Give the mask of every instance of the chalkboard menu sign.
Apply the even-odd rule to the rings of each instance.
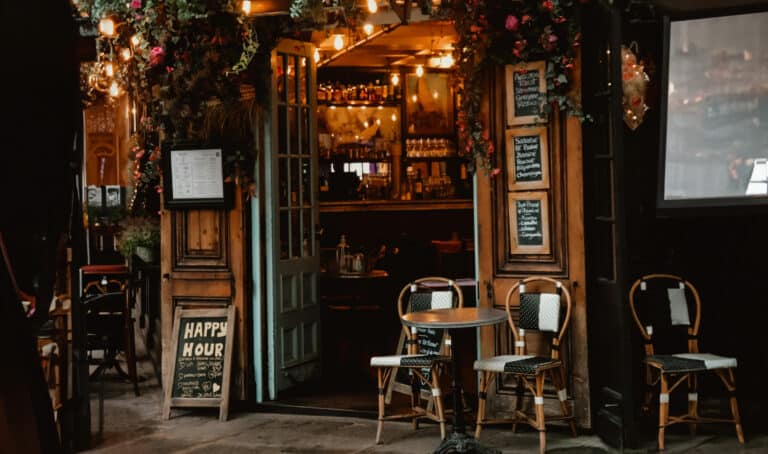
[[[510,224],[512,253],[549,253],[548,219],[546,191],[533,192],[509,193]]]
[[[226,420],[228,411],[229,389],[232,349],[232,339],[234,323],[234,305],[228,308],[214,309],[202,309],[180,308],[176,311],[173,330],[172,368],[169,375],[162,380],[165,386],[164,418],[169,420],[171,407],[208,406],[220,406],[220,420]]]
[[[419,354],[431,354],[438,355],[442,353],[442,347],[445,335],[445,331],[441,329],[423,328],[419,328],[417,335],[417,350]],[[396,373],[394,379],[390,381],[390,389],[387,394],[387,401],[393,390],[408,395],[412,395],[412,379],[411,373],[408,368],[399,368]],[[401,335],[397,350],[402,355],[408,354],[408,345],[404,331]],[[426,399],[431,397],[430,384],[421,382],[420,387],[422,396]],[[429,380],[431,380],[431,373],[429,368],[423,368],[419,371]]]
[[[533,189],[545,189],[549,187],[547,127],[535,127],[533,128],[512,128],[506,131],[506,141],[508,186],[508,190]]]
[[[507,107],[507,125],[513,125],[538,122],[544,120],[541,114],[541,107],[546,95],[545,62],[532,62],[513,66],[508,65],[506,69]]]

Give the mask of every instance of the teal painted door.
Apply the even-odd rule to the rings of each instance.
[[[319,213],[316,138],[316,71],[313,45],[303,42],[283,40],[276,47],[271,56],[272,83],[268,146],[265,155],[266,267],[267,375],[269,399],[276,400],[279,392],[320,375],[320,311],[317,295],[317,275],[319,271],[319,245],[316,234]]]

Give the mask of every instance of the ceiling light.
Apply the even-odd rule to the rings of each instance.
[[[339,50],[341,50],[344,46],[344,39],[343,35],[339,34],[338,34],[334,36],[333,45],[334,49]]]
[[[367,5],[368,11],[372,14],[377,12],[378,11],[378,7],[377,0],[367,0]]]
[[[244,14],[249,15],[251,11],[251,1],[247,0],[243,0],[241,4],[241,9]]]
[[[437,99],[439,95],[438,96],[438,92],[436,89],[433,93],[433,98],[436,99]]]
[[[113,81],[110,86],[109,89],[109,95],[112,97],[118,97],[120,93],[119,85],[118,85],[117,81]]]
[[[391,81],[394,86],[395,86],[399,85],[399,81],[400,81],[398,73],[393,73],[391,77]]]
[[[413,94],[411,98],[412,102],[417,102],[418,98],[416,94]]]
[[[371,23],[367,23],[363,25],[363,31],[364,31],[366,35],[371,35],[373,32],[374,27],[373,26]]]
[[[320,58],[320,54],[318,49],[316,48],[314,51],[313,58],[315,62],[315,63],[319,62]]]
[[[105,72],[108,78],[109,77],[113,77],[114,75],[114,68],[113,63],[108,61],[108,62],[105,63]]]
[[[440,58],[440,67],[443,68],[448,68],[453,67],[453,66],[455,62],[453,57],[452,54],[448,53]]]
[[[419,64],[421,65],[417,65],[416,70],[416,74],[418,77],[422,77],[424,74],[424,70],[423,65]]]

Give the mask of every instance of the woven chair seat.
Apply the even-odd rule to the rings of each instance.
[[[704,353],[687,353],[685,354],[661,355],[654,355],[646,358],[645,362],[651,365],[659,367],[665,372],[689,372],[704,371],[708,370],[733,368],[737,367],[737,362],[736,358],[726,357]]]
[[[429,367],[435,362],[446,362],[450,361],[450,356],[434,355],[389,355],[387,356],[376,356],[371,358],[370,363],[371,367]]]
[[[475,361],[474,366],[475,370],[510,373],[527,374],[533,375],[540,369],[546,366],[552,367],[558,365],[560,361],[545,357],[540,357],[529,355],[500,355]]]

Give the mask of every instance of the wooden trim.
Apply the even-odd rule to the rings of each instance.
[[[471,210],[473,207],[471,199],[435,199],[437,200],[419,201],[402,201],[392,200],[358,201],[320,202],[320,213],[351,212],[394,211],[426,211],[449,210]]]
[[[549,168],[549,160],[550,156],[549,152],[547,128],[543,127],[521,128],[514,128],[507,130],[505,135],[506,143],[507,189],[511,191],[533,189],[548,189],[550,185]],[[539,138],[539,160],[541,168],[542,179],[533,181],[522,181],[518,182],[516,179],[516,167],[517,159],[514,142],[516,137],[532,137],[534,136]]]

